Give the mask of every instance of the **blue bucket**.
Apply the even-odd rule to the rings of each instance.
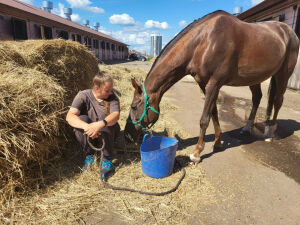
[[[162,178],[171,175],[173,171],[175,158],[176,154],[176,151],[178,147],[178,142],[176,139],[162,136],[153,136],[149,134],[146,134],[143,139],[143,141],[140,147],[141,155],[142,169],[143,173],[150,177],[157,178]],[[146,140],[147,137],[151,137],[149,138]]]

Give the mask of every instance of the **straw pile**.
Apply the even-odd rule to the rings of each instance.
[[[48,182],[43,179],[44,165],[48,165],[60,157],[68,133],[64,122],[65,112],[71,100],[78,91],[87,88],[90,84],[91,78],[98,70],[98,64],[96,58],[84,46],[74,42],[59,40],[45,41],[5,42],[0,42],[0,205],[8,201],[15,193],[38,188]]]
[[[146,196],[133,193],[114,191],[104,188],[99,181],[99,167],[95,164],[91,170],[82,174],[74,174],[55,183],[42,190],[38,190],[31,195],[13,199],[7,207],[0,213],[3,223],[28,224],[34,223],[43,224],[188,224],[199,211],[210,204],[215,203],[215,189],[206,179],[203,171],[200,166],[188,166],[190,149],[183,145],[183,149],[177,152],[178,158],[182,165],[186,166],[187,174],[185,178],[177,191],[169,195],[161,197]],[[153,179],[145,176],[141,170],[140,156],[135,153],[124,152],[118,155],[116,163],[117,167],[116,173],[108,180],[110,184],[149,191],[158,192],[168,189],[176,183],[181,174],[180,170],[165,179]],[[122,94],[120,98],[122,112],[120,122],[122,129],[124,127],[133,93],[130,80],[132,76],[141,81],[146,78],[146,72],[140,69],[130,69],[125,67],[100,65],[100,69],[112,75],[115,83],[115,89]],[[160,105],[161,113],[159,121],[154,125],[154,132],[171,136],[178,134],[182,138],[189,136],[169,114],[177,109],[164,97]],[[73,163],[74,157],[65,161],[62,166],[56,166],[58,171],[54,170],[50,173],[65,173],[69,165]],[[129,146],[134,150],[138,150],[139,146]]]

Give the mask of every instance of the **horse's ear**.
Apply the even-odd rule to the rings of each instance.
[[[137,82],[135,78],[131,78],[132,85],[138,92],[140,95],[142,93],[142,89],[141,85]]]

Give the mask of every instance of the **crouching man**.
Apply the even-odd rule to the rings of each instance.
[[[112,162],[113,145],[117,136],[119,135],[120,127],[117,121],[119,120],[120,112],[120,106],[119,101],[113,92],[113,81],[110,76],[102,72],[98,72],[93,79],[93,88],[81,91],[76,95],[68,112],[65,120],[74,128],[74,132],[77,140],[80,144],[86,154],[85,164],[83,168],[84,172],[94,161],[94,150],[90,148],[87,142],[87,136],[91,138],[93,144],[97,147],[101,147],[103,138],[105,142],[104,157],[100,174],[101,178],[107,178],[114,170],[114,166]]]

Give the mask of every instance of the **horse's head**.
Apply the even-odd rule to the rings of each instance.
[[[131,79],[132,84],[134,88],[134,94],[129,114],[125,128],[124,134],[126,139],[132,142],[137,141],[140,134],[148,128],[148,126],[153,124],[157,121],[159,114],[159,110],[157,100],[156,102],[152,95],[148,96],[144,86],[138,83],[135,79]]]

